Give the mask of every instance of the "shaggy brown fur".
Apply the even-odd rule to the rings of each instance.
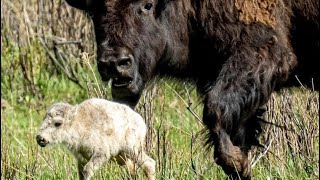
[[[315,60],[319,58],[319,0],[104,0],[66,0],[73,6],[85,10],[92,15],[96,35],[98,63],[98,69],[103,80],[112,79],[112,93],[114,100],[128,104],[134,107],[138,101],[146,83],[157,75],[175,77],[193,81],[204,98],[203,121],[207,128],[208,134],[208,144],[214,145],[215,151],[215,160],[231,178],[250,178],[250,164],[246,156],[252,145],[259,145],[257,138],[261,131],[261,117],[263,107],[267,102],[272,92],[284,86],[298,85],[295,75],[306,85],[311,87],[311,77],[317,90],[319,86],[319,74],[314,64]]]
[[[239,19],[245,23],[245,24],[249,24],[253,23],[258,22],[274,27],[277,25],[276,18],[277,13],[274,11],[283,9],[276,8],[279,1],[275,0],[259,0],[255,1],[247,0],[235,0],[235,6],[239,13]]]

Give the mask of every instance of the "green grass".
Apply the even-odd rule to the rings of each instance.
[[[13,82],[9,82],[5,69],[12,56],[9,51],[2,55],[1,73],[2,99],[7,100],[9,105],[1,112],[1,179],[73,179],[77,178],[75,158],[62,147],[56,146],[41,148],[36,144],[35,136],[47,107],[58,101],[66,101],[72,103],[79,103],[89,97],[87,89],[81,89],[62,74],[49,75],[47,71],[41,69],[35,77],[35,83],[42,97],[32,96],[22,85],[24,80],[19,69],[14,70]],[[198,105],[201,101],[192,86],[180,84],[173,81],[162,80],[154,86],[153,94],[142,98],[137,110],[144,115],[143,105],[146,101],[146,108],[153,110],[149,119],[153,122],[153,126],[149,127],[152,135],[149,154],[157,161],[157,179],[225,179],[226,177],[222,170],[213,161],[212,150],[204,150],[202,136],[195,136],[202,128],[201,124],[187,108],[188,101],[192,102],[191,108],[201,117],[202,105]],[[273,145],[271,151],[281,157],[276,157],[270,153],[263,157],[253,169],[253,176],[257,179],[316,179],[318,175],[318,150],[318,132],[312,139],[313,152],[306,153],[308,147],[297,147],[300,152],[292,156],[283,149],[277,149],[286,146],[286,139],[281,136],[284,132],[276,128],[269,128],[270,131],[276,133],[271,136],[278,136],[280,145]],[[319,95],[307,91],[301,93],[298,89],[296,94],[288,92],[283,95],[273,95],[274,111],[269,112],[267,116],[279,118],[279,123],[283,117],[293,117],[303,126],[314,126],[314,130],[318,130],[318,124],[316,115],[318,106],[315,100]],[[111,162],[95,174],[94,179],[122,179],[127,177],[126,171],[115,163]],[[296,102],[288,114],[284,114],[280,108],[288,105],[278,99],[286,97]],[[311,110],[305,111],[304,104],[308,104],[308,98],[311,99]],[[139,179],[144,179],[143,175],[139,172]],[[191,161],[197,170],[195,174]],[[306,140],[301,140],[297,146]],[[151,104],[147,103],[151,98]],[[312,122],[304,122],[308,119]],[[85,69],[90,73],[90,69]],[[13,88],[9,88],[11,83]],[[152,92],[152,87],[148,92]],[[189,93],[191,98],[188,100]]]

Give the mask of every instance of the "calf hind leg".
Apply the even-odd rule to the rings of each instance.
[[[136,172],[136,168],[135,168],[136,166],[134,162],[130,159],[127,157],[129,156],[122,152],[120,153],[115,158],[115,159],[118,165],[123,166],[125,166],[128,173],[132,179],[135,179]]]
[[[145,152],[142,152],[141,157],[138,162],[139,164],[142,168],[144,172],[148,179],[149,180],[155,180],[155,161],[147,155],[146,156]]]

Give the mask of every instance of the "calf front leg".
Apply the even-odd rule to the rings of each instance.
[[[94,175],[94,171],[95,172],[102,167],[102,165],[110,159],[110,155],[104,154],[94,154],[90,159],[87,164],[83,167],[83,179],[86,180],[90,180],[90,178]]]
[[[85,179],[84,174],[84,169],[85,163],[86,165],[88,161],[80,154],[78,153],[76,153],[75,156],[77,160],[77,164],[78,176],[80,180],[84,180]]]
[[[77,164],[78,172],[78,176],[80,180],[84,180],[85,179],[84,174],[84,165],[86,164],[78,160]]]

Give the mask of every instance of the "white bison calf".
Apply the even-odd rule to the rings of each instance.
[[[137,163],[142,168],[149,180],[155,179],[155,161],[146,154],[143,147],[144,146],[147,129],[142,117],[128,106],[102,99],[92,98],[81,103],[81,104],[73,106],[67,103],[56,103],[49,108],[36,138],[38,144],[43,147],[49,144],[64,144],[75,156],[78,162],[78,171],[80,179],[90,179],[97,170],[112,157],[116,157],[118,164],[128,166],[129,172],[132,171],[134,166],[133,161]]]

